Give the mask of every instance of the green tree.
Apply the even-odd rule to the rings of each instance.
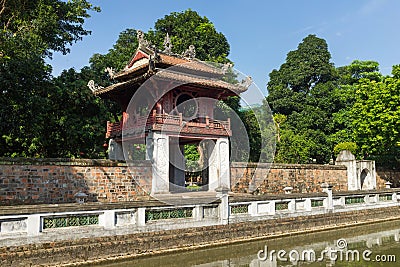
[[[92,56],[89,61],[90,63],[90,69],[96,77],[96,80],[104,86],[105,86],[111,83],[108,76],[105,72],[106,67],[112,67],[115,71],[119,71],[123,69],[129,62],[132,57],[135,50],[137,49],[138,43],[135,29],[126,29],[120,33],[118,38],[116,42],[111,49],[109,49],[108,53],[103,55],[97,53]]]
[[[212,22],[210,22],[208,18],[202,17],[195,11],[189,9],[182,12],[174,12],[156,21],[154,29],[149,31],[147,35],[148,39],[159,48],[162,49],[165,36],[168,33],[171,39],[173,46],[173,52],[180,54],[181,53],[188,49],[189,45],[194,45],[196,50],[196,58],[206,61],[219,62],[221,63],[228,62],[227,56],[229,55],[230,47],[226,37],[221,33],[216,30]]]
[[[383,78],[379,71],[379,63],[374,61],[366,61],[354,60],[350,65],[341,67],[338,68],[338,85],[334,91],[334,98],[337,109],[332,115],[333,119],[333,130],[330,139],[333,144],[337,144],[351,142],[356,142],[355,137],[353,134],[353,129],[352,120],[349,113],[355,103],[357,95],[357,83],[362,79],[367,79],[377,81],[381,81]]]
[[[326,41],[313,35],[309,35],[299,44],[297,49],[288,53],[285,63],[282,64],[279,70],[273,70],[270,74],[270,80],[267,87],[269,93],[267,99],[273,113],[287,118],[285,122],[280,126],[280,142],[286,142],[277,145],[276,157],[278,161],[285,161],[295,163],[304,163],[309,162],[310,158],[315,160],[319,163],[324,163],[328,162],[331,156],[332,146],[328,138],[332,130],[332,123],[331,114],[337,109],[333,93],[336,86],[337,74],[333,65],[330,61],[331,58]],[[305,147],[298,150],[300,146],[292,146],[284,144],[292,141]],[[304,137],[304,141],[299,139]]]
[[[356,85],[356,100],[349,113],[352,123],[354,138],[364,157],[376,159],[381,164],[395,165],[400,166],[400,85],[400,65],[393,66],[392,76],[385,77],[380,81],[372,80],[365,78],[360,80]]]
[[[62,71],[61,75],[53,80],[54,85],[51,92],[48,97],[51,104],[46,114],[52,118],[47,125],[47,130],[44,134],[46,152],[45,157],[76,157],[92,158],[105,157],[105,150],[103,146],[104,138],[104,127],[107,121],[111,116],[105,103],[99,98],[95,97],[87,86],[86,81],[92,78],[91,73],[84,69],[79,73],[72,69]]]
[[[52,117],[47,115],[52,104],[48,97],[52,89],[51,75],[51,67],[45,64],[44,58],[51,56],[54,51],[69,53],[69,45],[90,33],[83,28],[84,20],[89,17],[88,11],[98,9],[85,0],[75,0],[67,2],[52,0],[38,0],[34,1],[22,0],[11,1],[7,0],[0,0],[0,83],[1,87],[0,106],[0,133],[0,155],[7,156],[46,156],[46,133]]]

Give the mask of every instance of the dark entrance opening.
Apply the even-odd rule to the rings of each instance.
[[[360,177],[360,184],[362,190],[363,188],[363,187],[365,180],[369,173],[370,172],[366,169],[365,169],[361,172]]]
[[[208,191],[209,178],[208,157],[204,153],[201,144],[201,140],[197,139],[186,138],[170,137],[169,158],[170,156],[169,171],[170,192]]]

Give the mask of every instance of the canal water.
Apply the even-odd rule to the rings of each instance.
[[[269,239],[197,250],[158,256],[133,259],[129,261],[103,265],[103,267],[164,266],[170,267],[175,266],[223,267],[234,266],[262,267],[295,266],[372,266],[380,266],[389,267],[400,266],[400,221],[392,221],[382,223],[351,227],[309,234],[298,235],[281,238]]]

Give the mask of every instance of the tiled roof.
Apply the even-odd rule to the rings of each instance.
[[[190,84],[219,89],[227,89],[236,93],[240,93],[246,91],[246,87],[239,84],[232,84],[221,80],[224,74],[224,70],[216,65],[214,67],[212,63],[204,62],[194,58],[186,58],[180,55],[167,54],[160,52],[155,52],[147,48],[139,48],[135,53],[130,62],[124,70],[114,75],[113,79],[119,82],[105,88],[94,91],[94,95],[102,95],[114,90],[126,88],[136,83],[137,84],[152,76],[156,73],[156,78],[168,80],[172,80],[186,84]],[[151,60],[155,60],[151,64],[154,66],[150,65]]]
[[[247,90],[247,88],[239,84],[233,84],[220,80],[201,76],[193,75],[175,70],[175,71],[170,70],[166,69],[158,70],[157,73],[153,75],[148,73],[127,81],[117,83],[112,85],[105,88],[100,89],[94,92],[95,95],[101,95],[116,89],[121,89],[135,83],[150,77],[151,76],[156,79],[160,79],[168,81],[175,81],[179,83],[185,84],[189,84],[218,89],[226,89],[232,91],[237,94],[239,94]]]

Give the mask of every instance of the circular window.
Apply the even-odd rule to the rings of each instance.
[[[190,120],[196,117],[198,109],[197,101],[190,95],[186,93],[183,93],[177,97],[176,104],[176,108],[179,113],[182,113],[182,117],[187,120]]]

